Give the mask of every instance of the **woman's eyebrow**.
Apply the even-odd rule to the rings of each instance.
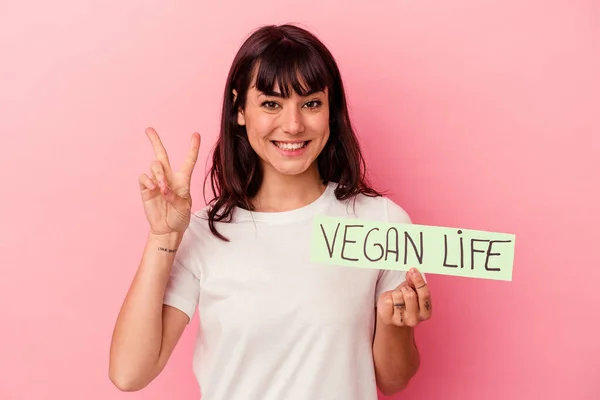
[[[277,92],[260,92],[259,96],[272,97],[276,97],[281,98],[283,97],[281,93]]]
[[[261,92],[259,96],[264,96],[281,98],[285,97],[279,92],[271,91],[269,92]],[[312,90],[302,96],[303,97],[307,97],[317,93],[324,93],[324,91],[322,90]]]

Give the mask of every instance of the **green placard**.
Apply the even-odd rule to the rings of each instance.
[[[317,217],[314,222],[314,228],[311,246],[311,262],[361,268],[396,270],[406,270],[414,266],[424,273],[428,273],[497,280],[511,281],[514,258],[515,235],[511,234],[456,228],[410,224],[389,223],[385,222],[327,217]]]

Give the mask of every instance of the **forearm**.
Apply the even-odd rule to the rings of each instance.
[[[153,377],[159,357],[163,333],[162,311],[163,307],[163,298],[173,262],[175,253],[167,251],[176,249],[181,241],[180,236],[157,237],[149,234],[140,264],[124,301],[116,322],[110,349],[110,373],[111,379],[125,382],[129,385],[136,380],[147,381]]]
[[[414,334],[414,328],[403,326],[387,325],[380,321],[379,315],[377,315],[378,320],[373,345],[373,355],[377,385],[382,392],[387,395],[399,392],[405,388],[410,380],[415,375],[420,363],[420,358],[418,350],[415,343]]]

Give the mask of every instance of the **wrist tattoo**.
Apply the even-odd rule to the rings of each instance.
[[[160,251],[164,251],[170,253],[174,253],[178,250],[176,249],[170,249],[163,247],[158,247],[159,252]]]

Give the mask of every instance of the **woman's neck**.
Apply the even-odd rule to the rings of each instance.
[[[286,175],[273,171],[265,171],[262,184],[256,196],[251,200],[256,212],[281,212],[293,210],[307,205],[315,201],[322,195],[326,188],[321,179],[318,170],[316,166],[298,175]]]

